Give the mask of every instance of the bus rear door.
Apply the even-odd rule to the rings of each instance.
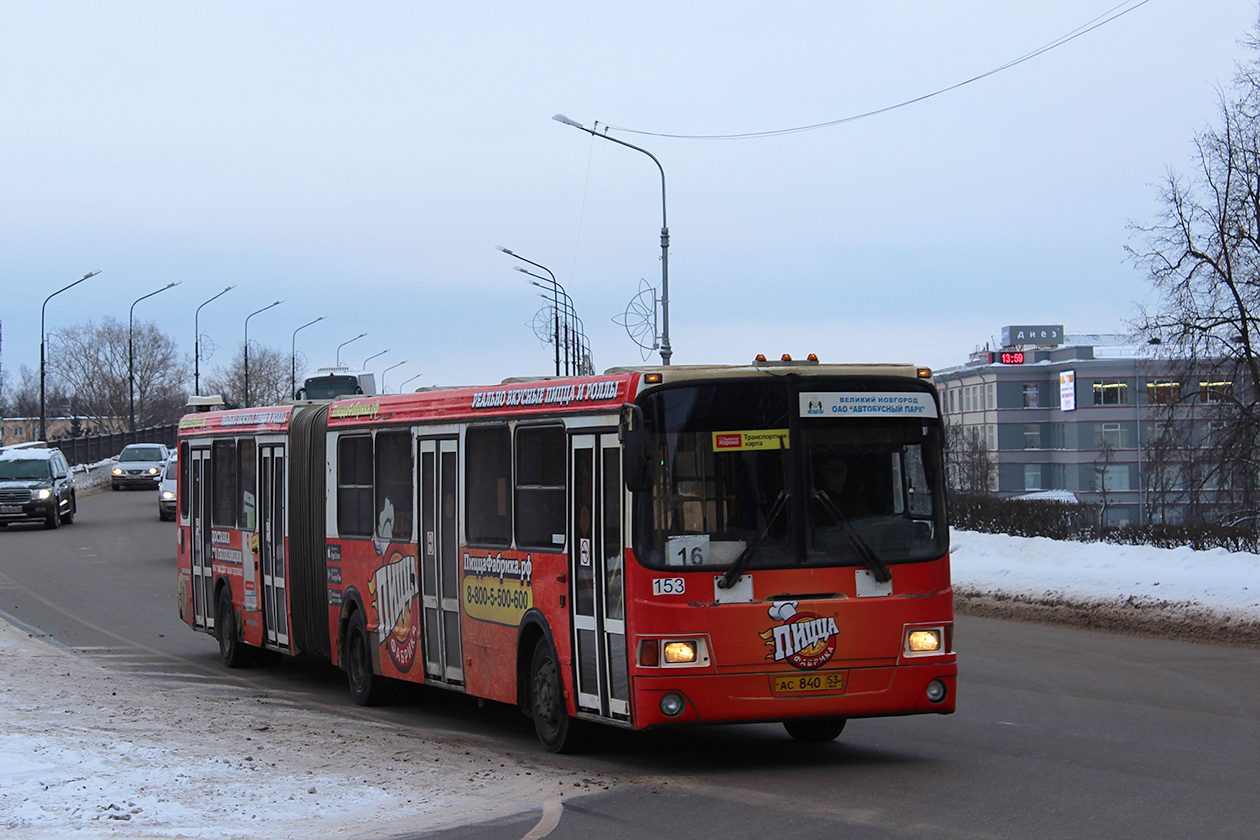
[[[458,487],[457,483],[458,441],[454,437],[418,440],[419,499],[421,528],[420,541],[420,581],[423,616],[423,645],[426,679],[457,686],[464,684],[461,650],[461,617],[457,530]]]

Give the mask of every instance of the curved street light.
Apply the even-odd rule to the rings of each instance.
[[[640,152],[648,156],[657,166],[660,171],[662,192],[662,219],[661,238],[662,260],[662,293],[661,297],[662,315],[662,329],[660,353],[663,365],[669,365],[672,353],[669,337],[668,251],[669,239],[666,212],[666,203],[665,174],[662,166],[657,158],[645,149],[586,127],[562,114],[555,114],[552,119],[590,134],[594,137],[599,137]]]
[[[385,387],[385,375],[391,370],[407,363],[407,359],[388,367],[382,372],[381,383],[381,393],[384,394],[388,393]]]
[[[366,371],[368,362],[375,358],[376,358],[390,352],[390,350],[386,349],[370,356],[365,360],[360,370]]]
[[[290,392],[296,399],[296,336],[298,332],[320,321],[324,320],[326,316],[319,316],[319,317],[299,327],[293,331],[291,351],[291,385]]]
[[[199,395],[199,362],[200,358],[199,343],[199,311],[206,305],[236,287],[236,283],[227,287],[197,307],[194,320],[195,337],[194,348],[195,363],[194,380],[194,389],[195,395]]]
[[[336,367],[341,367],[340,356],[341,348],[367,335],[368,333],[364,332],[345,342],[337,346],[336,355]]]
[[[48,302],[55,296],[100,273],[99,269],[90,272],[72,283],[52,293],[45,299],[41,308],[40,349],[40,440],[46,440],[45,366],[45,312]]]
[[[244,400],[246,409],[251,406],[249,383],[249,345],[248,328],[249,320],[256,315],[261,313],[281,304],[285,301],[282,299],[274,302],[248,315],[245,320],[244,368]]]
[[[497,249],[510,256],[546,271],[553,286],[553,309],[555,313],[555,338],[554,342],[555,350],[555,375],[560,376],[560,337],[559,308],[558,297],[560,286],[553,273],[547,267],[519,255],[503,246],[496,246]],[[537,277],[522,267],[517,267],[517,270]],[[566,374],[568,369],[567,348],[566,343]]]
[[[421,373],[413,376],[402,382],[399,387],[400,388],[399,393],[403,393],[403,388],[410,382],[423,376],[425,374]]]
[[[181,284],[183,281],[172,281],[165,286],[141,297],[132,303],[129,312],[128,345],[129,393],[129,431],[135,432],[134,383],[134,357],[133,342],[134,308],[141,301]]]

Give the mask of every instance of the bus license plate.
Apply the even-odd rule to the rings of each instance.
[[[796,674],[777,674],[771,675],[773,694],[837,693],[844,693],[846,672],[842,671],[829,671],[824,673]]]

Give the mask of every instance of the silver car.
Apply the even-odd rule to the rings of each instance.
[[[131,487],[156,488],[160,480],[163,464],[169,456],[169,451],[164,444],[138,443],[126,446],[118,457],[111,471],[111,485],[113,490]]]

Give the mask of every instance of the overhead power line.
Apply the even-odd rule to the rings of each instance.
[[[783,129],[733,134],[678,134],[641,130],[603,123],[603,132],[614,130],[627,133],[667,138],[682,139],[735,140],[772,137],[822,129],[879,115],[915,104],[952,91],[1012,68],[1070,42],[1127,14],[1147,4],[1151,0],[1124,1],[1068,33],[1030,52],[983,73],[929,93],[874,110],[820,123]],[[597,121],[594,128],[599,129],[601,124]]]

